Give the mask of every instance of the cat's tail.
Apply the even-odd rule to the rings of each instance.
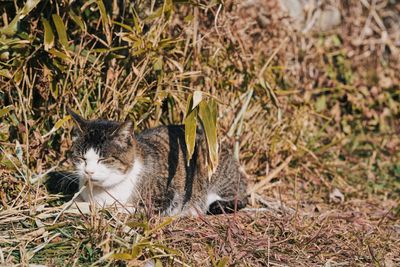
[[[243,167],[240,166],[239,162],[235,160],[232,156],[224,154],[222,157],[216,172],[213,178],[215,179],[212,183],[210,190],[210,193],[218,196],[215,201],[209,204],[208,209],[208,213],[213,214],[232,213],[245,207],[248,202],[247,189],[248,177]]]

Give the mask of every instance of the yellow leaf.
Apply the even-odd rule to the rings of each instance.
[[[102,22],[104,26],[108,25],[108,17],[106,11],[106,9],[104,5],[103,1],[99,0],[97,2],[97,4],[99,8]]]
[[[228,265],[229,261],[229,257],[226,256],[221,259],[219,261],[217,265],[217,267],[224,267]]]
[[[108,45],[111,45],[112,40],[112,36],[110,31],[110,27],[109,20],[107,14],[106,9],[102,0],[98,0],[96,1],[100,12],[103,28],[104,34],[105,34]]]
[[[145,231],[145,236],[149,236],[161,229],[170,224],[174,221],[174,218],[170,217],[166,219],[165,220],[165,221],[158,225],[154,228],[150,230]]]
[[[42,137],[44,138],[52,134],[56,131],[67,121],[72,117],[69,115],[68,115],[63,118],[57,121],[56,123],[51,130],[52,131],[50,131],[46,134]]]
[[[162,70],[163,64],[163,59],[161,55],[160,57],[159,57],[155,60],[154,61],[154,62],[153,66],[154,70],[158,71],[156,70]]]
[[[69,115],[68,115],[63,118],[57,121],[53,128],[53,129],[57,130],[67,121],[72,117]]]
[[[0,30],[1,33],[3,34],[10,35],[14,35],[17,31],[18,22],[21,20],[33,10],[41,0],[30,0],[26,1],[24,6],[18,13],[10,23],[6,26]]]
[[[187,164],[189,164],[190,159],[191,159],[194,152],[195,146],[196,133],[197,121],[197,109],[195,109],[190,112],[190,113],[186,115],[186,117],[184,121],[185,131],[185,139],[187,150],[187,156],[188,154],[187,160]]]
[[[21,11],[19,17],[21,19],[23,18],[31,12],[37,5],[41,0],[30,0],[26,1],[24,6]]]
[[[71,10],[70,12],[69,10],[69,14],[74,22],[82,29],[80,30],[85,30],[85,24],[81,18],[81,17],[77,15]]]
[[[17,31],[17,26],[20,19],[19,20],[19,15],[15,15],[17,16],[6,26],[2,28],[0,32],[3,34],[8,35],[10,36],[15,34]]]
[[[11,78],[12,76],[10,72],[8,71],[10,70],[4,69],[0,69],[0,76],[6,77],[7,78]]]
[[[115,259],[116,260],[131,260],[134,258],[130,255],[132,254],[126,253],[116,253],[112,255],[111,254],[111,258]]]
[[[49,54],[50,53],[55,56],[67,62],[68,63],[72,63],[72,60],[69,55],[66,54],[59,51],[54,48],[52,48],[49,50]]]
[[[22,69],[19,69],[14,72],[14,78],[13,76],[15,83],[20,84],[24,76]]]
[[[60,16],[56,14],[53,14],[52,16],[57,32],[59,40],[61,44],[65,49],[69,49],[67,34],[65,26]]]
[[[218,152],[217,129],[217,106],[216,101],[212,99],[206,102],[202,101],[199,105],[199,116],[202,122],[204,129],[206,137],[209,155],[209,164],[210,162],[209,171],[209,175],[213,172],[217,166],[218,162]]]
[[[163,266],[161,261],[159,259],[155,259],[155,267],[162,267]]]
[[[133,258],[137,258],[142,252],[142,247],[138,245],[134,245],[132,249],[131,256]]]
[[[46,52],[54,46],[54,34],[52,30],[49,21],[44,18],[43,17],[42,21],[44,28],[44,46]]]
[[[10,105],[5,107],[1,109],[0,110],[0,117],[1,117],[7,114],[12,110],[15,108],[11,105]]]

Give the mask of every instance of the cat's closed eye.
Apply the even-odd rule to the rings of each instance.
[[[98,163],[108,164],[112,164],[120,161],[119,160],[119,159],[115,157],[111,156],[112,157],[100,158],[98,161]]]
[[[85,158],[81,156],[74,156],[72,159],[72,161],[76,164],[85,164],[86,166],[86,158]]]

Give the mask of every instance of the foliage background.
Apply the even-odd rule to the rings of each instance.
[[[335,4],[341,12],[341,25],[328,31],[313,29],[303,33],[281,9],[279,1],[65,1],[5,1],[1,3],[0,74],[0,173],[2,178],[0,216],[1,263],[34,262],[60,264],[88,264],[100,261],[112,262],[110,254],[117,252],[120,259],[135,265],[157,255],[165,260],[170,258],[193,265],[236,263],[255,265],[272,261],[289,264],[314,254],[314,260],[303,264],[338,262],[352,259],[354,263],[396,264],[400,253],[394,244],[399,241],[400,157],[399,151],[400,115],[399,75],[400,71],[400,5],[395,1],[324,1],[323,5]],[[268,211],[235,217],[233,226],[217,218],[180,220],[156,229],[158,234],[151,231],[161,219],[125,218],[120,221],[143,221],[142,225],[130,224],[137,232],[124,232],[124,227],[117,223],[107,228],[113,218],[108,214],[62,215],[56,228],[48,218],[60,212],[60,202],[48,196],[40,182],[48,170],[69,168],[68,154],[71,124],[66,115],[66,106],[75,109],[88,118],[133,119],[138,131],[158,124],[184,123],[189,98],[197,91],[202,91],[203,100],[218,102],[218,135],[221,141],[231,143],[249,175],[252,207]],[[215,231],[215,238],[204,238],[202,229]],[[190,237],[180,228],[183,223],[194,233]],[[356,248],[349,246],[355,240],[362,245]],[[65,255],[59,259],[47,259],[52,255]],[[235,229],[234,240],[226,233]],[[252,245],[261,249],[251,254]],[[334,239],[338,246],[327,246]]]

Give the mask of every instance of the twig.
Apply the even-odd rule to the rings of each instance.
[[[392,206],[384,215],[379,221],[377,225],[377,227],[381,227],[380,226],[384,220],[390,213],[393,209],[394,207]]]
[[[292,158],[292,156],[289,156],[283,163],[276,168],[261,181],[254,186],[246,192],[250,195],[262,188],[268,183],[281,171],[289,164]]]
[[[228,133],[228,137],[232,137],[236,129],[236,132],[235,137],[234,154],[234,158],[239,161],[239,151],[240,143],[239,138],[241,134],[243,126],[243,122],[245,113],[246,112],[253,94],[254,90],[255,89],[250,89],[250,91],[248,91],[247,96],[241,110],[235,119]]]
[[[380,267],[381,266],[382,266],[376,257],[372,248],[369,243],[368,245],[367,243],[367,247],[372,259],[376,264],[376,265]]]
[[[33,254],[28,256],[32,256],[30,257],[31,259],[34,255],[36,253],[41,250],[52,240],[57,237],[61,235],[61,233],[57,233],[55,234],[49,238],[43,243],[41,243],[41,244],[37,246],[30,252]]]
[[[0,249],[0,262],[1,264],[5,264],[5,261],[3,252],[1,246]]]
[[[243,104],[242,108],[236,117],[229,130],[227,134],[229,138],[230,137],[233,137],[235,131],[238,123],[239,123],[239,121],[245,112],[247,108],[249,102],[253,93],[253,89],[251,89],[251,90],[247,92],[247,97],[246,97],[244,105]]]
[[[267,200],[259,195],[258,194],[254,194],[255,199],[267,208],[268,210],[276,212],[279,212],[280,210],[290,214],[294,214],[295,212],[295,210],[283,204],[282,202],[273,200]]]
[[[215,16],[214,23],[216,32],[219,37],[220,35],[220,34],[218,30],[218,24],[217,26],[218,22],[218,17],[220,13],[222,6],[222,5],[221,3],[218,7],[217,12]]]
[[[272,54],[268,59],[261,69],[258,75],[259,75],[259,78],[262,77],[262,76],[266,69],[268,67],[272,60],[279,51],[286,43],[288,41],[289,37],[286,37],[281,43],[274,51]]]
[[[54,220],[52,224],[53,225],[54,225],[60,216],[71,206],[76,198],[82,193],[85,188],[86,190],[86,186],[82,186],[82,188],[76,193],[74,195],[71,200],[66,203],[65,203],[63,208],[58,214]]]

